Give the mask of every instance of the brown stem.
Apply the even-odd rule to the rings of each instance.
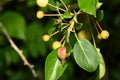
[[[103,30],[99,24],[97,20],[96,23],[97,25],[101,32]]]
[[[0,21],[0,27],[8,40],[11,46],[18,54],[23,61],[24,63],[24,65],[28,66],[31,70],[35,78],[36,76],[37,78],[37,74],[34,69],[34,65],[30,64],[27,60],[23,54],[23,51],[18,48],[12,39],[9,35],[2,23]]]
[[[64,35],[60,41],[61,44],[65,38],[65,37]]]

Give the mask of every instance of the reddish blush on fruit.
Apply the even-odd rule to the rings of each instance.
[[[62,47],[58,49],[58,57],[62,60],[66,58],[66,47]]]

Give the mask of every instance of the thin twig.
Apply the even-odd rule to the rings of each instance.
[[[61,0],[60,0],[62,4],[63,4],[67,11],[68,11],[68,8],[65,3]]]
[[[103,30],[97,20],[96,19],[96,23],[98,27],[100,30],[101,32]]]
[[[48,4],[48,5],[53,7],[57,9],[58,8],[60,10],[65,12],[66,10],[63,9],[59,7],[53,5],[49,3]]]
[[[24,63],[24,65],[28,66],[31,70],[35,78],[36,76],[37,78],[37,74],[34,69],[34,65],[30,64],[27,60],[23,54],[23,51],[18,48],[12,39],[9,35],[2,23],[0,21],[0,27],[8,40],[11,46],[18,54],[23,61]]]
[[[44,16],[60,16],[60,14],[44,14]],[[61,15],[62,15],[62,14],[61,13]]]
[[[60,32],[59,30],[55,32],[50,35],[50,37],[51,37]]]

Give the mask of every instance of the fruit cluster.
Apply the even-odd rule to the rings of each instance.
[[[37,11],[36,15],[38,19],[40,19],[44,17],[45,16],[56,16],[60,17],[57,19],[53,19],[55,20],[57,25],[59,25],[56,31],[51,34],[47,34],[43,35],[42,39],[44,39],[42,40],[46,42],[48,41],[55,35],[60,32],[63,33],[63,36],[61,40],[59,41],[54,41],[52,44],[52,48],[54,49],[58,49],[58,56],[61,60],[63,65],[65,62],[65,58],[67,58],[70,54],[71,53],[66,53],[66,50],[65,43],[69,43],[69,38],[71,33],[75,33],[75,35],[77,31],[76,30],[76,23],[77,25],[81,24],[77,21],[77,16],[83,14],[84,14],[81,10],[75,11],[70,11],[69,7],[68,7],[63,3],[65,2],[60,2],[64,5],[65,9],[63,9],[57,6],[55,6],[51,4],[50,4],[48,0],[36,0],[37,5],[40,7],[46,7],[48,5],[57,9],[57,13],[59,14],[44,14],[44,12],[39,10],[40,11]],[[103,30],[95,18],[94,23],[96,24],[95,28],[98,34],[97,33],[97,38],[100,39],[107,39],[109,36],[109,32],[107,30]],[[89,40],[89,41],[94,38],[92,31],[82,30],[84,29],[79,29],[78,33],[77,34],[77,38],[79,39],[83,38]],[[59,0],[61,1],[63,0]]]

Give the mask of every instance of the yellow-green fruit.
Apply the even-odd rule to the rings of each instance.
[[[89,40],[91,39],[90,33],[84,30],[83,30],[78,33],[78,37],[79,39],[83,38]]]
[[[109,32],[107,30],[103,30],[101,33],[101,36],[103,39],[107,39],[109,36]]]
[[[50,37],[49,35],[43,35],[42,37],[43,41],[47,41],[45,42],[49,41]]]
[[[55,49],[59,48],[61,45],[62,44],[58,41],[54,41],[52,45],[52,48]]]
[[[36,0],[37,5],[40,7],[46,7],[48,4],[48,0]]]
[[[44,17],[44,12],[42,11],[37,11],[36,16],[39,20],[40,19]]]
[[[98,40],[99,39],[102,39],[102,37],[100,33],[97,35]]]

